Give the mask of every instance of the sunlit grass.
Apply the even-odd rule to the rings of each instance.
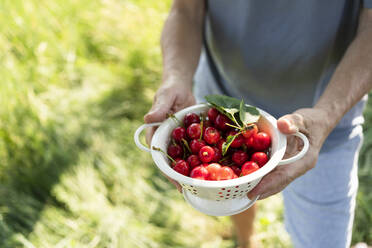
[[[154,166],[149,155],[137,149],[132,140],[133,132],[143,121],[143,116],[150,107],[155,90],[160,81],[161,65],[159,43],[160,31],[171,1],[149,1],[143,0],[121,1],[117,0],[47,1],[15,1],[5,0],[0,3],[0,76],[0,247],[160,247],[234,247],[236,243],[230,220],[226,217],[218,218],[206,216],[192,209]],[[278,195],[260,203],[260,210],[255,222],[257,237],[265,247],[290,247],[290,241],[282,223],[282,201]],[[366,238],[371,222],[364,222],[362,214],[357,223],[360,240]],[[370,194],[365,190],[361,199],[371,203]],[[370,214],[366,211],[359,213]]]

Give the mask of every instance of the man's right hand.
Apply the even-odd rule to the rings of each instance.
[[[160,87],[156,93],[152,107],[148,113],[144,117],[145,124],[146,123],[161,122],[167,118],[167,114],[172,114],[182,109],[195,104],[195,99],[192,93],[191,84],[185,84],[181,82],[167,82]],[[157,128],[153,127],[146,130],[146,141],[150,146],[152,137],[156,129]]]
[[[146,123],[160,122],[166,119],[167,114],[171,114],[176,112],[182,109],[195,104],[195,99],[192,93],[191,84],[185,84],[177,82],[170,82],[168,83],[164,83],[158,90],[154,98],[154,101],[152,107],[148,113],[143,117]],[[151,140],[154,133],[156,129],[155,127],[151,127],[146,130],[146,141],[148,145],[151,145]],[[182,188],[180,184],[168,177],[167,177],[171,183],[175,185],[180,193],[182,192]]]

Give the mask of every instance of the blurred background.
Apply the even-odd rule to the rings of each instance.
[[[0,6],[0,247],[59,247],[188,247],[234,247],[236,243],[230,220],[226,217],[209,217],[197,212],[185,203],[181,195],[160,175],[149,156],[135,147],[132,136],[136,128],[143,123],[143,116],[151,106],[152,99],[161,79],[161,61],[159,43],[160,32],[170,6],[170,1],[126,0],[27,0],[2,0]],[[372,102],[366,110],[365,139],[360,159],[360,185],[352,243],[362,241],[372,244],[372,193],[370,189],[372,180]],[[290,239],[283,226],[282,199],[279,195],[259,202],[259,212],[255,222],[256,238],[262,242],[264,247],[291,247]]]

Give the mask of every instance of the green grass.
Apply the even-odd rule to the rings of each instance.
[[[143,116],[150,107],[156,89],[160,81],[161,67],[159,40],[161,28],[171,1],[122,0],[40,1],[3,0],[0,4],[0,76],[0,247],[79,247],[232,247],[236,244],[230,219],[209,217],[199,213],[186,204],[181,196],[156,169],[149,156],[135,147],[132,138],[134,131],[143,121]],[[258,239],[262,241],[265,247],[290,247],[290,240],[283,227],[282,204],[280,196],[276,196],[260,203],[260,210],[255,223]],[[372,195],[367,189],[372,177],[367,165],[371,164],[369,152],[372,135],[367,134],[366,145],[362,156],[361,189],[355,227],[354,241],[371,240],[372,220],[368,207],[372,202]],[[372,124],[370,118],[367,127]]]

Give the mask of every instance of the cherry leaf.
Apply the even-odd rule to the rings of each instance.
[[[239,115],[240,120],[244,126],[248,126],[249,124],[254,123],[258,121],[260,117],[260,113],[259,112],[255,107],[248,105],[244,104],[244,102],[242,101],[240,106]]]
[[[205,97],[206,101],[214,107],[220,112],[226,115],[230,119],[238,126],[242,126],[240,125],[246,126],[252,123],[257,122],[260,117],[260,113],[255,107],[245,104],[243,100],[241,101],[235,98],[223,95],[207,95]]]
[[[230,135],[225,139],[227,140],[223,143],[222,148],[222,155],[224,156],[226,153],[231,144],[239,134],[240,133],[238,133],[234,135]]]
[[[239,109],[240,103],[240,102],[238,99],[231,97],[223,95],[209,95],[205,96],[206,101],[211,104],[214,105],[218,106],[224,109],[228,109],[232,108],[235,109]]]
[[[239,109],[233,108],[224,108],[224,111],[230,114],[230,115],[234,115],[235,113],[239,112]]]

